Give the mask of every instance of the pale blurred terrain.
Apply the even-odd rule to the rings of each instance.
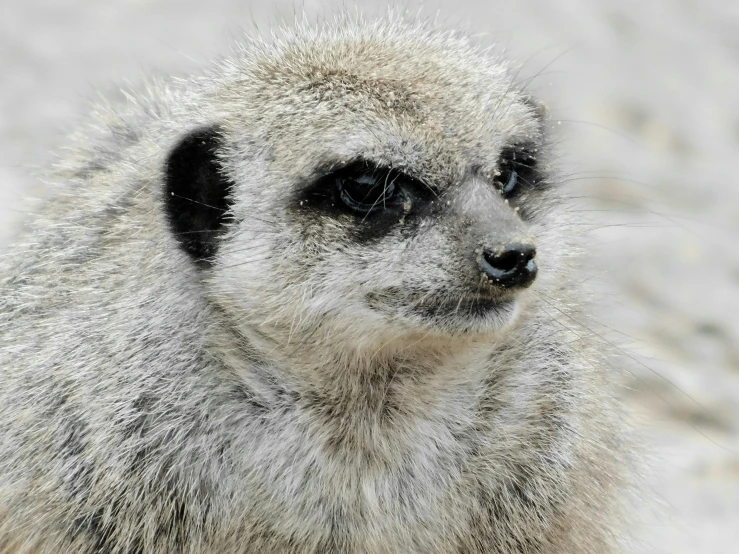
[[[520,78],[551,107],[552,126],[561,145],[568,188],[576,208],[586,221],[592,250],[583,273],[584,284],[594,292],[598,312],[580,321],[581,333],[599,332],[626,353],[613,370],[649,458],[644,495],[649,505],[634,532],[642,542],[638,552],[709,554],[739,554],[739,219],[739,3],[735,0],[457,0],[429,3],[419,13],[426,17],[436,15],[443,26],[467,28],[482,44],[496,43],[523,66]],[[44,166],[97,91],[114,93],[116,84],[136,83],[152,72],[186,74],[227,51],[230,40],[245,32],[264,31],[282,19],[291,21],[295,11],[330,14],[333,2],[319,1],[261,3],[243,0],[180,1],[146,0],[4,0],[0,14],[0,249],[10,241],[13,227],[33,205],[23,198],[43,195],[43,185],[34,179],[35,168]],[[370,13],[384,9],[381,2],[360,3]],[[418,13],[418,7],[409,0],[409,12]]]

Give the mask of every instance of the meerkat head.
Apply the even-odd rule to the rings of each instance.
[[[542,156],[542,120],[534,104],[519,90],[501,60],[489,58],[463,40],[401,24],[295,31],[270,46],[253,45],[222,66],[197,107],[214,123],[184,133],[170,151],[165,166],[165,206],[173,232],[205,277],[210,298],[227,312],[236,326],[269,334],[281,342],[320,337],[360,345],[381,343],[410,335],[435,337],[495,333],[507,327],[524,304],[528,287],[540,279],[547,253],[539,239],[547,234],[548,183]]]

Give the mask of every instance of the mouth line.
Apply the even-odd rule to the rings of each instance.
[[[463,294],[455,297],[450,295],[434,294],[419,294],[401,295],[399,291],[385,291],[385,294],[369,296],[372,305],[382,304],[386,307],[393,307],[397,309],[404,309],[426,318],[451,317],[457,316],[465,318],[474,317],[483,317],[495,312],[507,311],[515,302],[515,296],[494,296],[475,294]]]
[[[443,299],[445,300],[433,299],[410,306],[414,312],[420,312],[425,315],[434,317],[445,316],[479,317],[484,316],[492,312],[498,312],[512,305],[514,301],[512,298],[476,297],[463,297],[456,299]]]

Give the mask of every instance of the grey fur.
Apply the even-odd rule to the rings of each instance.
[[[204,77],[154,84],[124,105],[101,107],[56,172],[61,187],[5,261],[0,296],[0,553],[13,553],[363,553],[604,553],[616,550],[615,512],[624,462],[618,425],[598,347],[569,329],[567,318],[579,306],[576,276],[570,275],[572,227],[555,187],[506,203],[492,185],[501,151],[509,143],[532,141],[545,168],[547,151],[540,112],[512,80],[505,63],[456,36],[397,21],[345,21],[287,30],[269,44],[251,40]],[[324,168],[359,156],[405,170],[437,189],[434,207],[413,226],[403,220],[384,236],[363,242],[351,237],[349,216],[325,217],[295,195]],[[213,260],[199,265],[183,249],[167,221],[162,183],[168,156],[188,132],[217,128],[219,167],[232,182],[230,211]],[[539,276],[531,288],[517,293],[515,302],[475,318],[462,298],[501,292],[480,280],[479,251],[504,239],[536,242]]]

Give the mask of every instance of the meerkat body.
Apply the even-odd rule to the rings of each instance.
[[[567,273],[569,225],[547,171],[542,117],[509,77],[505,66],[458,39],[393,21],[292,30],[271,45],[251,43],[203,78],[155,86],[123,107],[102,108],[57,172],[61,190],[30,226],[27,240],[7,256],[0,293],[0,553],[256,553],[294,554],[590,553],[613,552],[612,508],[620,483],[619,436],[598,354],[559,321],[575,306]]]

